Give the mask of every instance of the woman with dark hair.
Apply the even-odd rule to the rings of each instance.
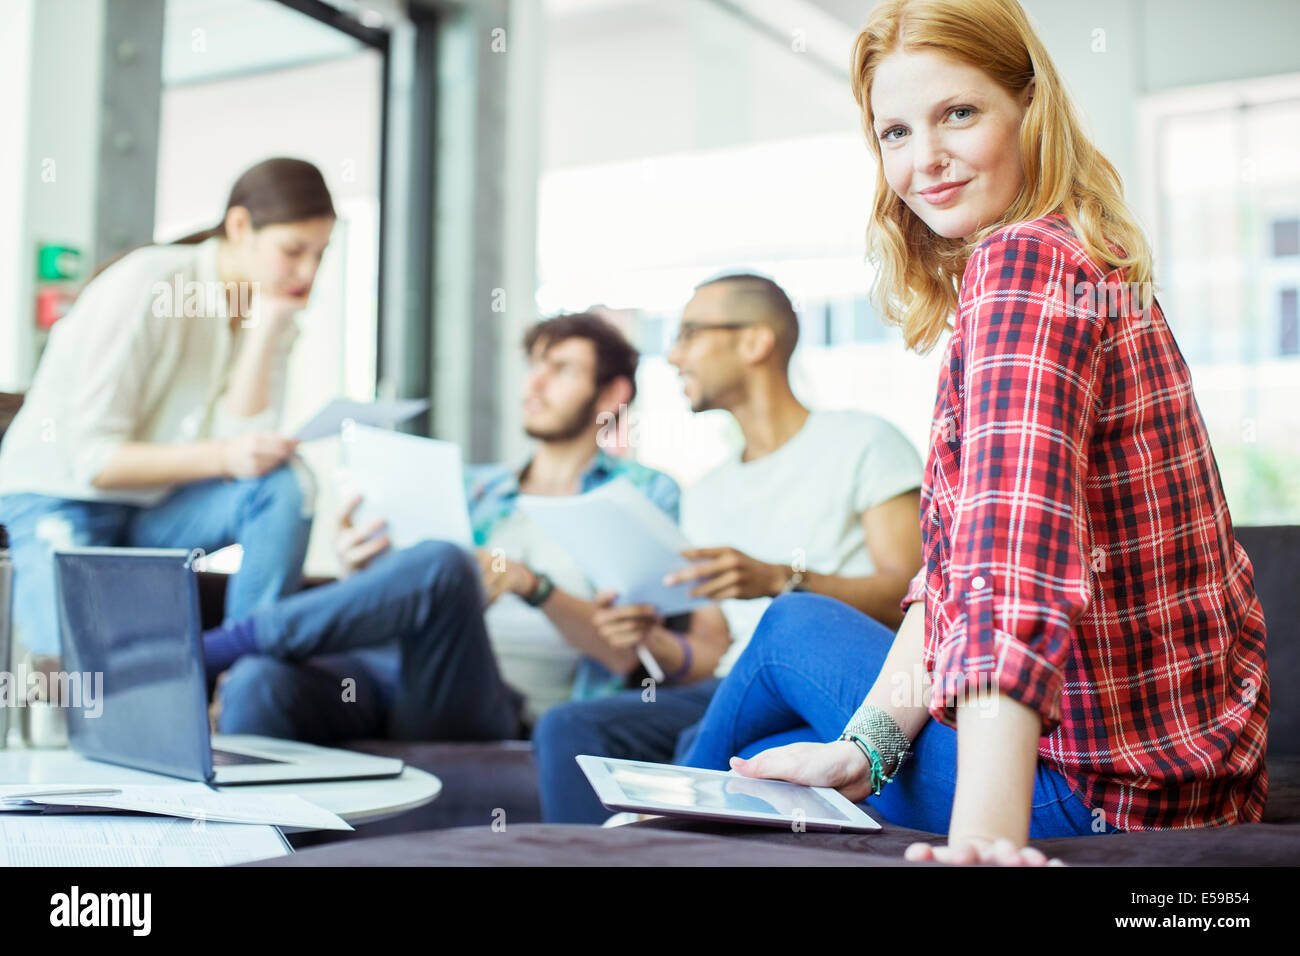
[[[310,473],[291,461],[297,443],[277,433],[288,355],[298,332],[293,315],[305,306],[336,216],[320,170],[306,161],[278,158],[261,162],[238,177],[219,225],[171,243],[138,248],[98,269],[66,316],[54,328],[30,389],[0,448],[0,521],[9,529],[15,568],[14,621],[25,647],[34,654],[55,655],[59,650],[52,549],[76,544],[214,550],[237,542],[243,546],[243,564],[228,590],[226,614],[237,618],[298,588],[311,521]]]
[[[851,82],[876,164],[875,199],[868,232],[881,312],[921,352],[950,332],[938,382],[920,512],[925,564],[904,597],[905,617],[897,633],[825,596],[793,595],[777,599],[712,701],[685,762],[837,789],[895,824],[947,836],[908,848],[907,859],[1042,865],[1049,861],[1028,841],[1049,837],[1227,825],[1260,820],[1268,787],[1264,763],[1269,705],[1264,623],[1247,556],[1237,541],[1188,368],[1151,289],[1152,256],[1114,169],[1087,136],[1045,48],[1016,0],[890,0],[875,6],[855,45]]]

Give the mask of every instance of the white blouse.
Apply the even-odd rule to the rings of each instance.
[[[218,275],[218,236],[195,245],[154,245],[133,251],[89,283],[66,315],[54,326],[30,390],[0,445],[0,494],[27,492],[69,499],[151,505],[165,497],[174,485],[100,490],[91,483],[124,442],[175,444],[232,437],[250,431],[277,429],[282,411],[288,355],[299,331],[295,322],[287,323],[272,366],[268,407],[260,414],[244,418],[228,415],[221,399],[246,332],[230,328],[226,296]]]

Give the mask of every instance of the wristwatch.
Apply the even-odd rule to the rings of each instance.
[[[803,590],[803,583],[806,576],[805,572],[791,568],[788,577],[777,596]]]
[[[533,572],[537,582],[532,592],[524,598],[525,602],[531,606],[538,607],[544,603],[550,596],[554,589],[554,584],[551,578],[544,573]]]

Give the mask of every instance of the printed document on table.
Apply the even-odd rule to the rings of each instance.
[[[383,427],[392,427],[417,415],[429,408],[430,402],[426,400],[381,401],[365,403],[347,399],[337,398],[328,403],[293,435],[300,443],[339,435],[344,422],[351,421],[359,425]]]
[[[171,818],[116,816],[54,816],[24,815],[0,815],[0,866],[55,866],[78,867],[105,866],[221,866],[285,856],[293,852],[277,827],[204,822]]]
[[[355,527],[365,527],[378,518],[385,519],[392,548],[399,549],[427,540],[444,540],[472,549],[473,543],[460,448],[454,443],[358,425],[343,446],[342,484],[341,493],[344,500],[359,492],[363,497],[352,520]]]
[[[692,598],[689,593],[699,582],[688,582],[667,588],[662,582],[666,574],[691,564],[679,553],[692,546],[670,518],[622,476],[584,494],[569,496],[518,496],[517,506],[537,523],[569,553],[598,591],[614,590],[619,604],[642,603],[653,605],[662,616],[670,616],[712,603],[706,598]]]
[[[186,818],[200,821],[279,826],[323,830],[349,830],[354,829],[334,813],[295,795],[287,794],[265,795],[239,791],[215,791],[202,784],[171,784],[118,785],[115,793],[60,794],[56,791],[75,789],[68,786],[35,786],[24,784],[0,786],[0,813],[11,810],[19,812],[29,811],[34,807],[69,808],[91,807],[103,810],[145,813]],[[12,804],[7,799],[9,794],[21,793],[32,794],[42,790],[52,791]]]

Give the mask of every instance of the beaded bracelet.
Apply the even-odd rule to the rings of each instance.
[[[872,788],[872,795],[880,795],[884,785],[892,781],[894,777],[885,775],[882,759],[878,751],[860,736],[846,732],[839,739],[851,741],[860,749],[870,764],[869,782]]]

